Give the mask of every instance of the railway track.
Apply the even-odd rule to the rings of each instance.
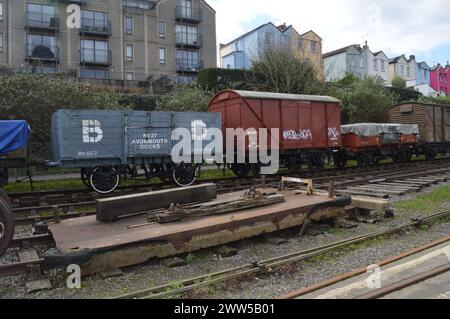
[[[356,295],[354,299],[375,299],[383,297],[397,291],[420,283],[426,280],[437,276],[450,270],[450,263],[429,270],[420,272],[400,281],[389,284],[384,287],[365,293]],[[306,287],[281,296],[277,299],[292,299],[304,297],[322,290],[344,282],[348,280],[367,273],[367,267],[362,267],[355,270],[335,277],[311,286]],[[442,244],[448,243],[450,240],[450,236],[447,236],[424,246],[413,249],[400,255],[376,262],[379,267],[390,265],[396,262],[402,261],[408,257],[416,255],[420,253],[431,249]]]
[[[421,219],[414,220],[399,226],[384,230],[374,232],[311,249],[298,251],[290,254],[248,264],[241,266],[221,271],[179,281],[131,293],[118,296],[113,299],[152,299],[163,298],[190,292],[200,288],[231,280],[245,277],[254,274],[264,272],[271,272],[275,268],[295,262],[303,260],[347,246],[347,245],[359,243],[385,235],[389,235],[413,226],[417,226],[425,222],[429,222],[450,215],[450,211],[444,211],[427,216]]]
[[[373,197],[388,198],[393,195],[402,195],[419,191],[426,187],[445,181],[450,180],[450,164],[445,164],[436,169],[436,165],[404,168],[400,170],[396,168],[389,170],[380,170],[365,172],[358,172],[347,174],[340,174],[318,177],[314,179],[315,185],[315,189],[322,190],[328,190],[331,182],[336,193],[349,193],[353,195],[361,195]],[[14,208],[12,212],[16,215],[15,222],[17,226],[24,226],[31,225],[41,222],[48,222],[54,220],[54,216],[51,211],[58,210],[60,219],[66,219],[87,216],[95,214],[95,200],[91,201],[74,203],[66,203],[54,205]],[[244,190],[252,186],[262,186],[262,181],[259,179],[248,179],[246,180],[238,180],[239,184],[234,181],[223,181],[217,184],[219,194]],[[280,180],[280,176],[266,177],[265,184],[276,188]]]
[[[42,211],[49,210],[54,205],[58,205],[62,208],[79,207],[86,206],[86,203],[91,203],[99,198],[118,196],[132,194],[137,192],[150,191],[173,188],[173,184],[167,183],[143,183],[143,184],[119,186],[117,191],[107,195],[101,195],[93,192],[86,188],[82,189],[55,190],[47,191],[12,193],[9,194],[16,212],[37,211]],[[297,176],[303,178],[314,178],[315,180],[328,177],[345,176],[350,176],[353,174],[358,174],[382,172],[388,170],[401,170],[411,168],[415,168],[419,169],[425,166],[436,166],[450,164],[450,157],[447,157],[433,161],[414,161],[406,163],[386,163],[371,167],[347,167],[343,169],[331,168],[325,170],[321,172],[313,173],[305,170],[298,172],[292,172],[283,171],[278,174],[268,177],[268,182],[276,180],[284,175]],[[239,190],[259,182],[259,178],[251,177],[242,178],[236,177],[223,177],[225,178],[202,179],[198,183],[216,183],[223,192]]]

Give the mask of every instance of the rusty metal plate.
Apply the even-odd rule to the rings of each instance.
[[[331,201],[327,196],[319,195],[308,196],[300,194],[295,194],[291,191],[281,192],[285,197],[284,203],[227,214],[196,219],[187,221],[164,224],[152,224],[147,226],[129,229],[128,226],[146,224],[146,216],[136,216],[120,220],[114,223],[99,223],[94,216],[65,220],[58,224],[52,224],[48,227],[52,233],[58,249],[62,252],[70,252],[87,249],[92,250],[103,250],[145,242],[158,242],[165,241],[174,242],[188,240],[196,235],[209,234],[223,230],[234,229],[244,226],[250,227],[256,223],[270,221],[276,224],[289,215],[307,214],[310,208],[318,204]],[[229,200],[233,198],[239,198],[243,192],[220,195],[218,200]],[[264,189],[265,192],[273,192],[277,190]]]

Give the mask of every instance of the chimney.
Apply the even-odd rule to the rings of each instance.
[[[283,32],[287,29],[287,27],[286,23],[283,23],[283,25],[278,26],[278,29]]]
[[[415,55],[410,55],[410,60],[415,60]]]
[[[368,48],[368,41],[365,41],[365,44],[363,48],[366,49]]]

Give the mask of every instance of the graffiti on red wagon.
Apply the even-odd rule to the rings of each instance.
[[[311,131],[310,129],[307,129],[303,130],[287,130],[283,132],[283,138],[286,140],[292,140],[297,141],[302,140],[306,141],[307,140],[313,140],[313,136]]]

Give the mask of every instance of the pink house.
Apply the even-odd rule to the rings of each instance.
[[[445,68],[439,64],[438,65],[431,69],[431,86],[439,93],[450,94],[450,65],[447,64]]]

